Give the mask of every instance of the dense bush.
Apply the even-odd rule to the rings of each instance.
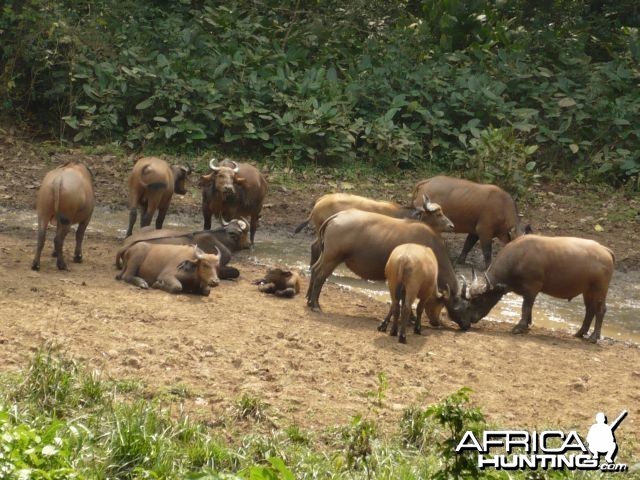
[[[0,104],[4,117],[23,119],[71,142],[115,142],[135,149],[150,145],[185,151],[216,148],[291,162],[365,161],[382,167],[427,165],[446,170],[463,170],[495,131],[504,131],[517,152],[537,152],[524,163],[531,169],[580,170],[613,182],[640,181],[640,96],[636,94],[640,77],[639,6],[630,0],[620,2],[544,0],[522,0],[509,2],[434,0],[388,2],[359,0],[311,2],[263,0],[258,2],[198,0],[165,1],[8,0],[0,13]],[[514,177],[504,166],[510,159],[497,158],[493,175],[498,181]]]

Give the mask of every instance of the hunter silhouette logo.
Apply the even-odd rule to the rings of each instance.
[[[606,454],[605,459],[608,463],[612,463],[617,451],[617,444],[614,435],[615,430],[627,414],[625,409],[611,425],[606,424],[606,415],[602,412],[597,413],[596,418],[596,423],[590,427],[587,437],[587,441],[589,450],[593,455],[594,459],[599,460],[599,454]]]
[[[585,442],[576,431],[532,431],[512,430],[484,431],[479,441],[472,431],[467,431],[456,447],[456,452],[474,451],[478,452],[478,467],[482,470],[488,468],[499,470],[553,469],[584,470],[599,470],[605,472],[627,472],[627,465],[613,463],[618,449],[614,433],[628,413],[624,409],[611,424],[607,424],[607,419],[603,411],[596,414],[596,423],[590,427]],[[602,454],[606,463],[599,463]]]

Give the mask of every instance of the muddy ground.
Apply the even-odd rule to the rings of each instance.
[[[613,418],[624,408],[630,413],[617,432],[631,440],[636,457],[640,453],[638,427],[640,416],[640,349],[634,344],[604,340],[595,346],[562,333],[534,327],[527,336],[513,336],[508,323],[479,322],[469,333],[460,333],[451,322],[439,329],[425,327],[422,336],[409,335],[407,346],[375,330],[388,306],[328,283],[321,296],[322,314],[308,311],[302,294],[291,301],[262,295],[250,282],[260,277],[264,268],[250,262],[245,251],[235,262],[243,274],[237,281],[225,281],[207,297],[143,291],[115,280],[114,253],[122,240],[112,235],[86,235],[83,265],[70,263],[70,272],[58,272],[49,254],[54,231],[50,230],[40,273],[29,270],[36,238],[31,224],[15,227],[1,221],[2,210],[32,209],[37,188],[46,170],[71,158],[82,158],[94,171],[98,204],[115,209],[125,208],[125,178],[134,158],[69,152],[4,136],[0,143],[0,373],[25,367],[36,348],[46,341],[56,341],[75,357],[114,379],[141,379],[149,395],[180,387],[187,411],[216,424],[244,391],[261,397],[270,404],[271,417],[278,426],[293,423],[313,429],[346,422],[351,416],[371,410],[371,393],[377,390],[379,372],[386,372],[389,383],[383,406],[376,415],[390,431],[406,406],[432,403],[465,385],[473,389],[472,398],[494,424],[505,426],[576,428],[584,434],[599,410]],[[521,209],[537,230],[554,235],[569,234],[597,239],[616,251],[618,272],[637,272],[640,261],[635,214],[640,208],[639,198],[604,189],[543,185]],[[314,199],[322,193],[341,189],[382,198],[404,200],[416,178],[364,178],[357,184],[342,182],[333,175],[289,173],[270,171],[271,188],[262,220],[262,230],[289,230],[303,219]],[[199,200],[195,186],[187,196],[175,199],[173,209],[196,218]],[[73,245],[71,234],[64,248],[70,262]]]

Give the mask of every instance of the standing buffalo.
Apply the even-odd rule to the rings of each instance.
[[[131,246],[140,242],[145,242],[157,244],[196,245],[206,253],[213,253],[219,251],[220,259],[218,270],[219,277],[223,279],[237,278],[239,274],[238,269],[228,266],[233,252],[249,247],[248,232],[248,223],[244,220],[233,220],[216,229],[196,232],[184,232],[176,230],[164,229],[156,230],[151,227],[145,227],[131,236],[125,239],[123,245],[116,254],[116,267],[121,268],[123,255]]]
[[[37,245],[34,259],[31,268],[39,271],[41,253],[44,245],[47,227],[50,222],[57,225],[54,243],[54,254],[58,270],[68,270],[63,257],[63,244],[72,224],[78,224],[76,232],[76,243],[73,261],[77,263],[82,262],[82,245],[85,231],[91,218],[95,203],[91,172],[83,163],[69,162],[61,167],[54,169],[46,174],[37,195],[36,207],[38,219],[38,226]]]
[[[580,339],[588,332],[594,315],[596,319],[594,331],[588,340],[595,342],[600,338],[602,322],[606,311],[606,298],[614,267],[615,258],[612,251],[592,240],[570,237],[547,237],[536,235],[528,235],[508,244],[501,250],[484,276],[484,282],[474,278],[470,290],[469,318],[473,324],[485,317],[503,295],[511,291],[523,296],[522,317],[518,324],[513,328],[513,333],[526,333],[532,322],[532,307],[537,295],[541,292],[557,298],[570,299],[582,294],[586,310],[583,324],[576,334]]]
[[[219,280],[216,272],[219,261],[219,254],[206,254],[195,245],[188,246],[155,244],[141,242],[135,244],[125,252],[123,259],[123,267],[121,273],[115,278],[145,289],[150,287],[163,290],[171,293],[190,292],[208,296],[210,292],[210,287],[218,285]]]
[[[442,209],[437,203],[430,202],[425,196],[421,204],[409,207],[404,207],[392,202],[374,200],[364,197],[341,193],[327,194],[317,200],[308,218],[294,230],[296,234],[310,222],[314,225],[315,231],[319,232],[321,226],[328,218],[337,213],[351,208],[380,214],[399,219],[410,219],[419,220],[431,227],[435,232],[450,231],[454,229],[453,223],[443,214]],[[316,262],[320,252],[319,236],[311,246],[311,266]]]
[[[388,283],[391,299],[391,312],[393,316],[391,336],[398,335],[399,343],[406,343],[406,328],[411,312],[411,307],[415,300],[419,299],[416,311],[416,319],[414,330],[416,334],[421,334],[421,317],[426,306],[428,318],[437,320],[444,305],[442,299],[448,298],[449,293],[441,294],[437,289],[438,263],[432,249],[419,244],[403,244],[393,250],[385,267],[385,275]],[[378,328],[379,331],[386,332],[390,316],[388,315]],[[398,326],[400,316],[400,329]]]
[[[211,227],[211,219],[213,215],[228,221],[235,218],[245,217],[250,219],[250,241],[253,243],[264,199],[267,192],[267,182],[261,173],[252,165],[225,160],[217,166],[212,158],[210,165],[212,172],[201,177],[202,195],[202,209],[204,221],[204,229],[208,231]]]
[[[258,285],[261,292],[273,294],[278,297],[293,298],[300,290],[300,277],[297,272],[276,267],[267,269],[265,277],[254,282],[254,284]]]
[[[413,198],[413,205],[420,205],[423,200],[424,195],[441,206],[444,213],[454,224],[453,232],[468,234],[461,254],[458,259],[458,263],[464,263],[469,252],[479,239],[483,253],[486,269],[490,265],[492,257],[492,238],[497,237],[504,245],[525,233],[531,233],[531,226],[521,227],[516,204],[510,195],[500,188],[494,185],[476,183],[466,180],[442,176],[437,176],[418,183],[414,189]]]
[[[156,228],[161,229],[174,192],[182,195],[186,193],[185,182],[191,171],[190,167],[171,166],[164,160],[154,157],[143,157],[137,161],[129,177],[128,184],[129,223],[126,236],[131,236],[137,215],[137,209],[141,210],[141,218],[140,227],[149,226],[157,209]]]
[[[450,295],[444,302],[450,317],[454,321],[464,330],[468,329],[470,324],[466,317],[466,301],[460,297],[458,283],[452,265],[440,236],[429,227],[419,221],[393,218],[380,214],[350,209],[338,213],[326,220],[319,230],[321,252],[319,257],[312,267],[306,303],[313,309],[320,309],[318,300],[322,287],[327,279],[338,265],[344,262],[348,268],[362,278],[370,280],[385,280],[385,267],[391,253],[397,246],[407,243],[414,243],[432,248],[438,263],[438,288],[443,291],[450,290]]]

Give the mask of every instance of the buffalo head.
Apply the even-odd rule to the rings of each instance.
[[[172,166],[171,169],[173,173],[174,177],[174,191],[175,193],[183,195],[187,193],[186,186],[186,182],[188,175],[192,172],[191,167],[187,165],[186,167],[182,166]]]
[[[210,174],[201,177],[201,183],[203,186],[212,185],[214,191],[218,192],[226,199],[232,199],[236,194],[237,185],[243,185],[246,180],[242,177],[238,177],[239,167],[237,163],[227,159],[216,165],[216,160],[212,159],[209,165],[212,171]]]
[[[437,232],[448,232],[453,231],[454,225],[450,219],[443,213],[441,206],[437,203],[431,202],[428,196],[424,193],[422,206],[415,208],[413,217],[421,221],[429,226]]]
[[[485,271],[482,279],[478,278],[473,269],[472,272],[472,281],[471,285],[467,287],[466,281],[464,278],[463,295],[468,301],[464,315],[467,320],[471,323],[476,323],[487,315],[498,302],[509,290],[507,286],[499,283],[494,285]]]
[[[222,225],[225,232],[231,239],[236,248],[232,249],[235,250],[246,249],[251,247],[251,243],[249,239],[249,222],[244,218],[239,219],[234,219],[228,222],[222,219]]]

